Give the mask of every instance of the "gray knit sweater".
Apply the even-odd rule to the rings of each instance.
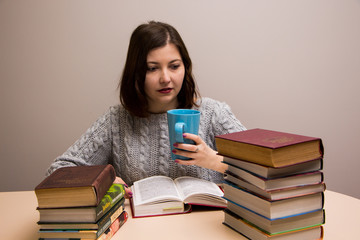
[[[170,146],[168,134],[167,119],[166,113],[158,114],[153,114],[146,118],[140,118],[131,116],[120,104],[112,107],[91,126],[80,139],[75,142],[64,154],[55,159],[45,175],[48,175],[58,168],[66,166],[83,165],[98,165],[110,163],[114,166],[117,176],[121,177],[129,186],[133,184],[133,182],[146,177],[157,175],[164,175],[173,178],[186,175],[202,178],[218,183],[223,180],[223,175],[215,171],[196,166],[186,166],[175,163],[171,158]],[[193,107],[201,112],[201,117],[199,131],[199,135],[206,143],[210,147],[216,150],[214,136],[231,132],[245,130],[245,128],[233,114],[227,104],[208,98],[202,98],[200,102],[200,107]]]

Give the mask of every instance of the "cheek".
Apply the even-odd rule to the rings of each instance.
[[[181,71],[183,72],[179,72],[174,79],[175,80],[177,85],[182,86],[182,84],[184,80],[185,75],[185,71]]]
[[[155,86],[153,85],[157,83],[159,78],[157,74],[155,73],[149,73],[145,75],[145,80],[144,84],[148,86]]]
[[[144,90],[147,95],[151,92],[153,84],[152,82],[153,82],[151,77],[146,76],[144,84]]]

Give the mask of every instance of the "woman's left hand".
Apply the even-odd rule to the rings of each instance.
[[[182,143],[175,143],[173,146],[177,148],[173,150],[173,154],[180,155],[186,157],[191,158],[191,160],[186,160],[176,159],[175,162],[184,165],[194,165],[214,170],[219,172],[224,173],[227,168],[226,164],[222,163],[223,157],[217,154],[217,152],[212,149],[197,135],[192,134],[188,133],[184,133],[184,138],[192,140],[195,142],[195,145]]]

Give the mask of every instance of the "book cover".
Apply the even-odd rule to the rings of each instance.
[[[111,225],[102,235],[95,240],[110,240],[115,234],[123,225],[127,220],[128,218],[128,214],[125,210]]]
[[[252,162],[271,167],[282,167],[316,159],[322,157],[324,151],[322,142],[320,138],[304,136],[295,134],[262,129],[257,128],[249,130],[214,136],[219,154],[225,156],[240,159],[246,161]]]
[[[64,167],[58,169],[46,178],[38,185],[36,186],[35,191],[38,201],[38,207],[41,208],[69,207],[84,206],[97,206],[112,184],[115,179],[115,171],[112,165],[108,164],[109,165],[84,166]]]

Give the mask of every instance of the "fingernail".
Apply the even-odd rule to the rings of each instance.
[[[128,188],[128,185],[126,184],[122,184],[127,188]]]
[[[174,143],[173,145],[174,147],[178,147],[178,143]]]
[[[183,137],[186,137],[186,134],[183,134]]]
[[[173,151],[172,149],[172,153],[176,153],[176,152],[175,148]]]
[[[175,163],[179,163],[179,160],[175,160]]]

